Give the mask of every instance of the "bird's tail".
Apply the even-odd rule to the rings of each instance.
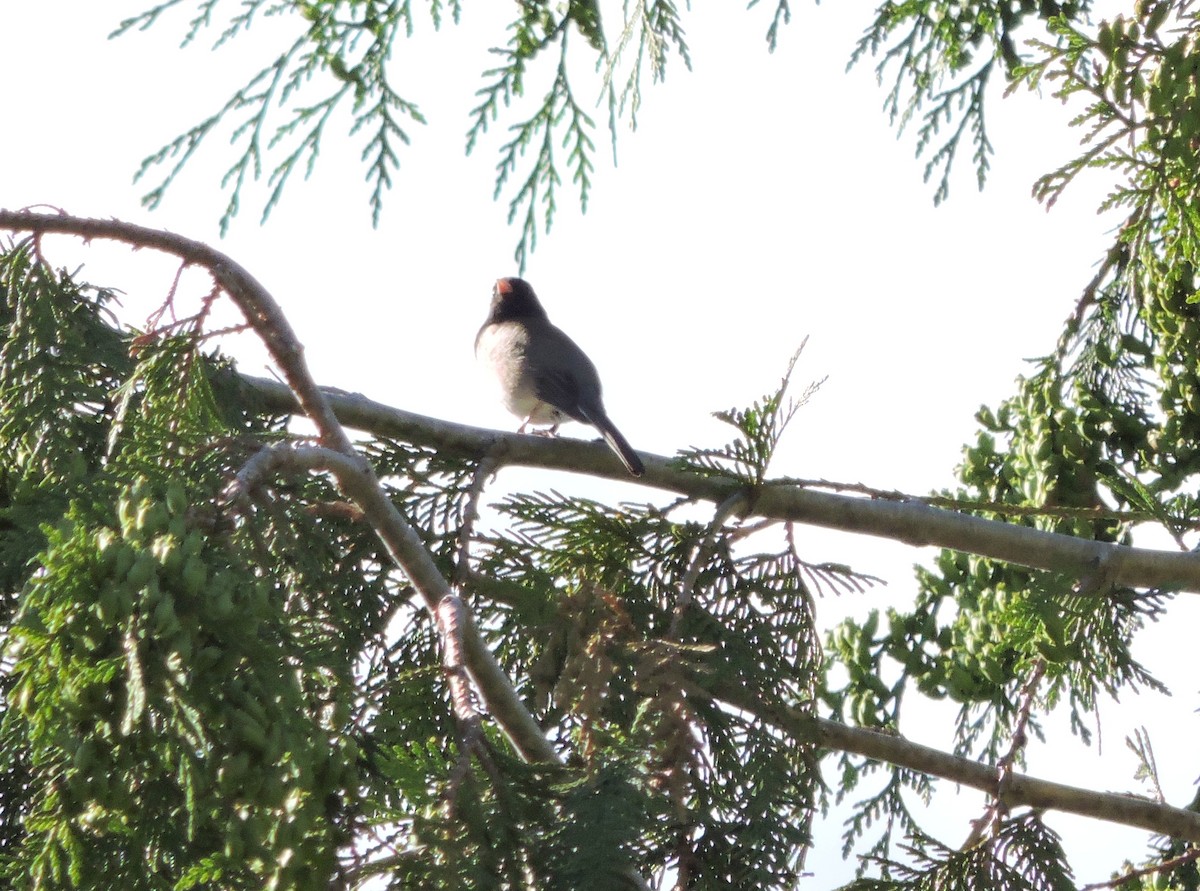
[[[603,412],[593,412],[586,412],[586,418],[601,434],[606,442],[618,456],[629,472],[635,476],[642,476],[645,470],[643,462],[629,443]]]

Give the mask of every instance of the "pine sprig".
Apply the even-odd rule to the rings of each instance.
[[[848,891],[900,891],[906,889],[921,891],[950,887],[974,891],[1074,891],[1076,887],[1057,834],[1044,825],[1038,815],[1032,813],[1003,822],[992,835],[974,845],[961,850],[944,844],[923,833],[915,833],[906,849],[914,861],[913,865],[881,860],[882,865],[897,877],[891,880],[862,879],[846,887]]]
[[[778,0],[772,18],[771,25],[767,28],[766,39],[770,51],[774,52],[778,45],[780,27],[791,22],[791,9],[789,0]],[[747,8],[751,8],[758,4],[760,0],[751,0]]]
[[[653,84],[665,80],[667,64],[672,50],[678,54],[687,68],[691,68],[690,52],[677,5],[669,0],[635,0],[624,5],[624,25],[615,47],[605,61],[603,72],[603,90],[609,105],[609,125],[615,158],[618,120],[628,113],[631,128],[636,129],[642,101],[642,74],[648,67]],[[636,46],[618,96],[615,86],[631,46]]]
[[[947,198],[953,165],[965,137],[969,137],[977,182],[983,188],[994,150],[986,129],[986,88],[999,60],[1009,71],[1021,63],[1014,44],[1014,33],[1033,7],[993,4],[959,5],[941,2],[933,4],[910,3],[888,4],[879,8],[876,20],[858,42],[849,62],[850,67],[868,56],[881,57],[874,70],[881,85],[891,69],[893,73],[883,106],[891,121],[901,132],[919,116],[916,153],[920,157],[933,148],[923,174],[927,182],[940,170],[934,201],[936,205]],[[938,139],[943,129],[952,126],[948,136]]]
[[[279,201],[293,173],[302,168],[305,179],[313,172],[326,129],[335,112],[352,96],[350,134],[368,134],[362,153],[371,187],[372,222],[378,224],[384,196],[400,163],[397,146],[409,142],[407,123],[426,123],[418,107],[397,92],[387,74],[386,62],[401,34],[411,34],[413,17],[409,2],[390,4],[374,0],[343,10],[340,2],[284,3],[253,0],[232,16],[216,42],[216,48],[247,30],[256,15],[298,14],[305,24],[302,31],[281,54],[257,72],[221,107],[144,159],[134,177],[137,181],[166,166],[166,172],[142,199],[151,210],[161,204],[173,182],[210,136],[231,123],[230,140],[241,152],[222,177],[221,185],[230,195],[220,221],[223,234],[239,211],[248,185],[261,179],[269,157],[284,151],[267,176],[269,192],[262,214],[264,221]],[[122,22],[113,36],[152,26],[176,3],[171,1]],[[185,44],[213,25],[213,13],[220,0],[204,0],[186,32]],[[300,103],[296,99],[319,82],[331,85],[320,99]],[[432,10],[435,28],[442,20],[440,3]]]
[[[580,207],[586,212],[594,168],[595,145],[591,135],[595,123],[577,101],[567,68],[571,11],[580,16],[585,5],[571,5],[566,16],[551,26],[531,8],[515,25],[508,47],[491,51],[502,58],[501,65],[484,73],[495,80],[478,92],[483,101],[471,111],[472,125],[467,135],[468,154],[499,113],[499,109],[524,93],[528,64],[541,53],[556,46],[559,52],[554,77],[532,116],[509,127],[512,138],[501,146],[494,195],[498,199],[529,153],[533,159],[509,204],[508,222],[512,223],[521,215],[521,233],[515,253],[519,270],[523,270],[537,242],[539,207],[544,231],[550,231],[557,209],[557,191],[563,184],[561,169],[565,164],[578,188]],[[598,19],[582,17],[586,37],[594,39]],[[555,147],[560,144],[566,153],[561,162]]]
[[[845,823],[842,851],[843,857],[849,857],[874,828],[878,833],[868,849],[860,855],[859,875],[864,874],[871,860],[879,860],[885,877],[889,874],[890,863],[886,859],[900,840],[921,832],[905,796],[914,795],[926,805],[931,799],[933,788],[928,777],[902,768],[889,768],[873,762],[865,762],[845,754],[840,759],[842,783],[835,799],[841,802],[875,771],[886,771],[888,781],[875,792],[856,802],[852,813]]]
[[[691,469],[706,475],[721,476],[740,480],[752,485],[762,485],[766,480],[770,462],[778,442],[797,411],[813,396],[823,383],[824,379],[809,384],[799,398],[787,398],[787,392],[796,363],[803,349],[803,345],[792,357],[778,389],[756,401],[748,408],[715,412],[714,416],[735,428],[740,434],[739,438],[720,448],[684,449],[680,456],[682,462]]]
[[[136,180],[162,173],[142,199],[150,209],[160,205],[174,182],[212,135],[227,129],[238,154],[221,178],[229,197],[220,219],[222,233],[229,228],[251,186],[266,174],[268,190],[261,217],[266,220],[299,170],[306,179],[314,171],[324,140],[341,113],[349,113],[349,132],[366,136],[362,150],[373,222],[378,224],[385,198],[401,162],[401,146],[410,143],[409,125],[426,123],[417,103],[405,97],[388,75],[386,62],[401,38],[413,35],[415,15],[410,2],[323,0],[249,0],[232,11],[224,25],[219,24],[220,0],[192,0],[195,10],[184,31],[185,46],[210,29],[219,28],[214,49],[241,35],[260,17],[294,17],[299,29],[286,49],[256,73],[221,106],[141,161]],[[577,58],[586,54],[603,73],[600,94],[606,98],[615,160],[618,121],[627,115],[636,128],[644,71],[656,82],[663,80],[669,55],[676,52],[690,68],[690,55],[679,7],[673,0],[639,0],[625,7],[621,39],[610,54],[600,6],[593,0],[575,0],[559,5],[537,0],[521,4],[507,46],[492,50],[500,64],[486,71],[479,104],[471,111],[466,144],[468,155],[511,101],[524,96],[535,61],[547,51],[557,51],[550,81],[531,115],[510,125],[496,168],[495,198],[508,192],[509,221],[521,227],[514,256],[523,270],[540,234],[550,231],[568,178],[584,211],[591,193],[595,165],[594,120],[578,97],[580,91]],[[112,37],[152,28],[184,2],[169,0],[121,21]],[[460,1],[432,0],[427,9],[434,28],[461,17]],[[790,12],[785,2],[779,6],[769,30],[771,45]],[[614,80],[624,81],[619,99]]]
[[[5,338],[0,347],[0,448],[7,474],[45,481],[80,479],[89,471],[88,460],[114,413],[111,390],[128,371],[131,364],[122,339],[103,318],[115,296],[112,292],[80,285],[64,272],[54,273],[37,258],[33,241],[25,241],[0,254],[0,332]]]

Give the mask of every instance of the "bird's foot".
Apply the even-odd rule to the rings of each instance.
[[[531,435],[552,437],[557,435],[559,424],[556,423],[548,428],[534,429],[528,429],[532,422],[528,418],[518,429],[517,433],[527,433]]]

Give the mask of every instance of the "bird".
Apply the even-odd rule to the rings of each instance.
[[[562,421],[573,420],[595,427],[632,475],[641,476],[645,469],[642,460],[608,417],[601,398],[601,384],[595,365],[572,339],[552,323],[530,284],[521,278],[505,277],[495,281],[488,316],[475,338],[475,355],[497,378],[507,410],[523,420],[518,433],[530,426],[549,426],[548,434],[553,435]]]

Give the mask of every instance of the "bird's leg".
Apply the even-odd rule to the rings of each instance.
[[[557,422],[550,427],[545,429],[535,429],[527,431],[530,435],[541,436],[556,436],[560,425]],[[533,422],[531,417],[527,417],[518,429],[517,433],[526,433],[528,428]]]
[[[518,433],[526,432],[526,427],[537,422],[532,417],[537,413],[544,403],[538,403],[530,413],[527,418],[522,421],[521,426],[516,428]],[[544,430],[529,430],[531,436],[558,436],[558,420],[553,425]]]

